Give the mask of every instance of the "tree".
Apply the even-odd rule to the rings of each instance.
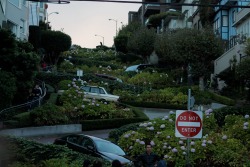
[[[140,29],[141,25],[139,22],[133,22],[127,25],[122,27],[122,29],[117,33],[119,34],[115,37],[114,41],[115,47],[117,52],[121,52],[126,54],[128,51],[127,45],[128,41],[128,39],[133,33],[134,32],[139,29]]]
[[[202,79],[202,78],[210,75],[213,71],[213,60],[219,57],[222,53],[222,47],[220,39],[216,37],[211,29],[204,29],[200,30],[190,29],[179,29],[172,32],[166,32],[163,37],[159,36],[157,39],[155,44],[156,48],[155,48],[158,55],[163,58],[167,61],[169,60],[177,66],[181,67],[182,66],[188,67],[189,65],[191,68],[192,76],[197,79],[199,78]]]
[[[1,60],[0,63],[1,71],[9,72],[10,73],[15,77],[16,81],[17,90],[14,99],[15,103],[20,103],[24,101],[26,96],[27,94],[28,96],[28,89],[32,87],[33,86],[33,82],[35,75],[35,71],[37,70],[37,66],[39,63],[39,56],[35,53],[33,51],[33,47],[29,42],[25,41],[18,41],[16,40],[14,35],[9,31],[1,28],[0,33],[0,56]]]
[[[44,48],[46,52],[46,56],[45,59],[52,64],[57,64],[59,57],[61,53],[70,49],[71,45],[71,37],[68,35],[60,31],[52,31],[48,30],[50,31],[42,31],[41,42],[42,48]]]
[[[240,82],[241,88],[244,89],[246,87],[250,88],[250,59],[248,58],[244,59],[236,66],[236,76]],[[250,98],[250,90],[248,90],[248,101]]]
[[[128,43],[127,48],[128,46],[128,51],[133,53],[139,56],[146,62],[147,62],[147,60],[150,55],[154,50],[154,44],[156,36],[156,32],[155,29],[149,29],[145,27],[141,27],[141,28],[135,31],[128,39]]]
[[[1,91],[0,98],[0,110],[1,110],[7,107],[11,106],[12,102],[13,99],[17,89],[16,84],[16,80],[15,76],[8,72],[1,70],[0,71],[0,93]]]

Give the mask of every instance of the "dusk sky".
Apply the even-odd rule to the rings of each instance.
[[[56,4],[48,3],[48,13],[49,15],[48,20],[52,26],[52,30],[58,30],[62,31],[70,36],[72,40],[72,44],[76,44],[82,47],[90,48],[94,48],[103,41],[102,35],[104,38],[104,45],[109,46],[109,47],[113,45],[113,39],[116,33],[116,23],[114,20],[117,20],[117,29],[122,28],[122,23],[127,26],[128,20],[128,11],[138,11],[141,4],[112,3],[110,2],[96,2],[82,1],[72,2],[72,1],[68,4]],[[53,13],[54,12],[59,12],[59,14]],[[109,21],[109,19],[113,19],[113,20]],[[100,36],[94,36],[98,34]]]

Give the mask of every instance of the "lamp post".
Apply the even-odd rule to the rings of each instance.
[[[104,44],[104,37],[100,35],[96,34],[94,35],[97,36],[102,37],[103,41],[103,46]]]
[[[49,15],[54,14],[59,14],[59,12],[52,12],[48,14],[47,12],[47,20],[46,29],[47,31],[49,27],[48,23],[49,25],[49,18],[48,20],[49,16]]]
[[[117,22],[118,20],[113,19],[109,19],[109,21],[112,21],[110,20],[115,21],[116,25],[116,37],[117,35]]]

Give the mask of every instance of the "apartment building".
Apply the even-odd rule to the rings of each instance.
[[[229,68],[231,64],[230,63],[231,60],[236,59],[238,64],[244,57],[245,59],[246,55],[244,51],[245,46],[244,43],[249,36],[250,30],[249,31],[250,21],[250,9],[248,8],[237,8],[233,7],[231,8],[223,9],[221,12],[221,17],[215,18],[216,22],[215,23],[215,32],[219,32],[220,37],[224,40],[225,40],[225,46],[226,46],[224,54],[215,60],[214,65],[214,73],[215,75],[220,73]],[[243,2],[234,1],[234,5],[240,5],[244,6],[246,5],[250,6],[250,1],[248,2],[245,1]],[[232,2],[226,1],[222,1],[220,2],[225,4],[229,3],[233,3]]]
[[[0,25],[2,28],[6,28],[11,30],[13,34],[15,34],[17,39],[22,40],[28,40],[29,30],[29,26],[32,25],[37,25],[38,27],[40,20],[44,21],[46,18],[46,12],[47,14],[46,8],[46,4],[44,3],[27,1],[25,0],[0,0],[0,8],[1,6],[0,13]]]

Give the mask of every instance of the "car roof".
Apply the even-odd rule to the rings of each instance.
[[[139,65],[134,65],[128,67],[128,69],[127,67],[125,71],[135,71],[140,70],[139,67],[142,66],[142,67],[153,66],[152,64],[137,64]]]

